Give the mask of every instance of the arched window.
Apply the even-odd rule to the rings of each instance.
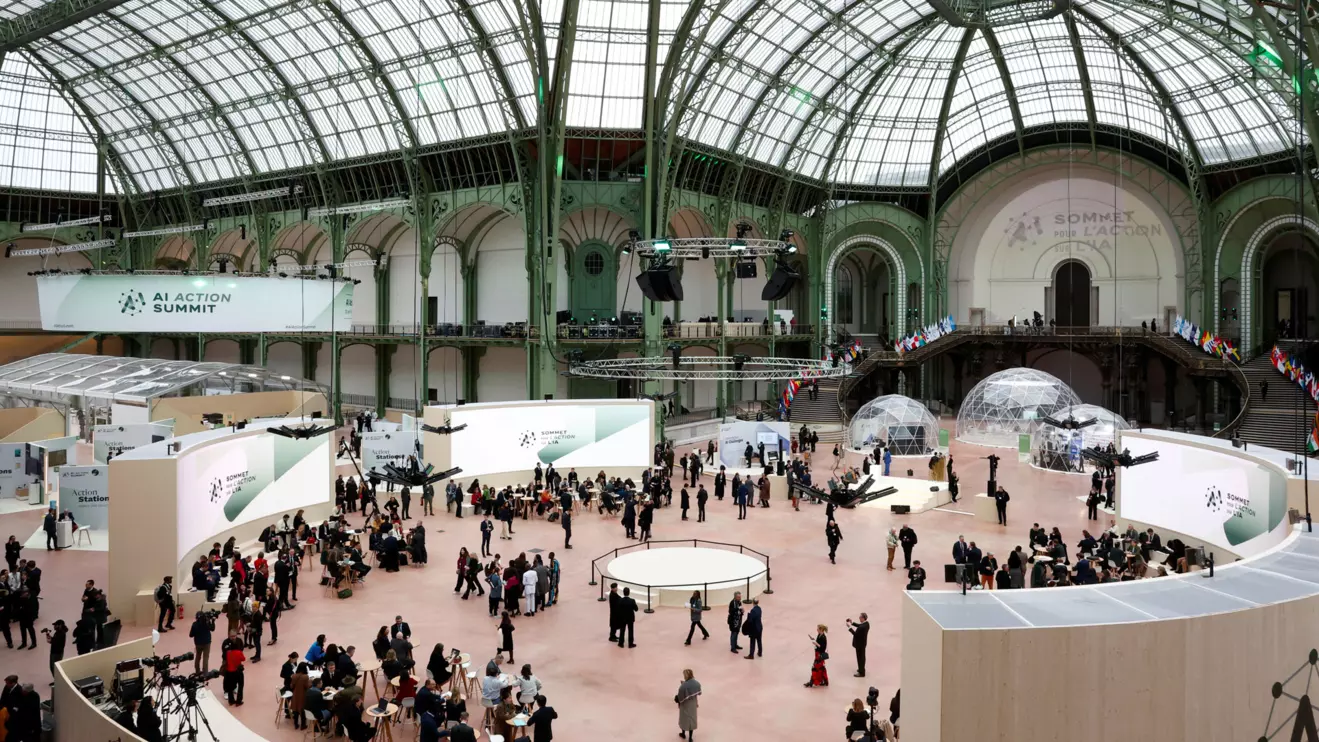
[[[854,287],[853,277],[850,267],[843,265],[838,268],[835,304],[837,308],[835,322],[842,324],[850,324],[854,321],[853,316],[853,309]]]

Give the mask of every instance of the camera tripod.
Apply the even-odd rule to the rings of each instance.
[[[220,740],[211,727],[197,700],[197,691],[205,686],[202,681],[192,678],[169,677],[167,673],[157,672],[148,691],[157,698],[157,713],[164,722],[163,739],[169,742],[181,739],[196,742],[199,736],[199,727],[204,727],[211,740],[215,742]],[[171,733],[170,728],[172,721],[177,721],[178,729]]]

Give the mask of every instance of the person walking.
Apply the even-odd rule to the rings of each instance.
[[[638,605],[634,599],[630,597],[630,588],[625,587],[621,598],[618,604],[619,618],[618,646],[623,649],[625,636],[628,648],[636,648],[634,631],[635,617],[638,610]]]
[[[812,640],[814,651],[810,680],[803,686],[808,688],[822,686],[827,687],[829,684],[826,663],[829,656],[827,650],[827,626],[820,623],[817,627],[817,634]]]
[[[1267,397],[1268,385],[1267,380],[1262,380],[1259,386],[1260,390],[1261,402],[1265,401]]]
[[[898,537],[904,556],[904,570],[910,570],[912,563],[912,552],[915,546],[918,542],[918,538],[916,533],[909,524],[905,524],[899,532]]]
[[[899,545],[899,539],[897,529],[890,527],[889,531],[886,538],[887,558],[886,571],[892,571],[896,568],[893,565],[896,550]]]
[[[497,653],[507,652],[507,661],[511,663],[515,662],[514,657],[514,653],[513,632],[516,628],[511,620],[508,611],[501,611],[501,619],[498,629],[501,635],[501,646],[497,649]]]
[[[698,489],[696,498],[697,502],[698,515],[697,522],[704,522],[706,519],[705,508],[709,496],[703,484],[701,484]]]
[[[994,494],[995,503],[998,517],[998,525],[1007,526],[1007,507],[1010,497],[1006,490],[1000,484]]]
[[[694,740],[694,732],[697,728],[698,700],[702,692],[701,684],[694,677],[692,669],[683,669],[683,681],[680,685],[674,699],[678,706],[679,714],[678,722],[680,730],[679,737],[688,740]]]
[[[699,628],[703,635],[703,640],[708,640],[709,634],[702,622],[702,616],[704,608],[701,598],[700,591],[694,591],[691,598],[688,603],[688,607],[690,611],[690,619],[691,623],[685,645],[690,645],[695,630]]]
[[[727,484],[726,467],[721,465],[718,472],[714,478],[714,495],[717,500],[722,501],[725,495],[725,491]]]
[[[744,657],[748,659],[753,659],[757,656],[763,657],[763,630],[762,613],[757,599],[753,598],[752,603],[753,607],[748,613],[742,629],[743,634],[748,637],[749,641],[748,655]]]
[[[827,541],[829,548],[829,557],[831,564],[836,564],[835,558],[837,548],[843,539],[840,528],[834,520],[828,520],[825,531]]]
[[[852,635],[852,645],[855,650],[858,668],[855,677],[865,677],[866,657],[866,651],[870,626],[867,613],[862,612],[859,617],[859,621],[854,622],[849,618],[846,623],[849,631]]]
[[[49,551],[58,550],[58,544],[56,535],[57,531],[56,521],[57,522],[55,510],[51,508],[47,510],[43,520],[43,529],[45,533],[46,541],[46,549]]]
[[[159,608],[157,633],[163,633],[173,629],[176,608],[173,593],[172,575],[165,575],[162,584],[157,587],[154,598]]]
[[[728,609],[728,615],[727,622],[730,633],[730,652],[737,653],[741,648],[737,641],[743,624],[744,612],[742,606],[742,594],[737,590],[730,602]]]
[[[560,514],[561,526],[564,532],[564,549],[573,549],[570,542],[572,535],[572,518],[571,507],[560,509]]]

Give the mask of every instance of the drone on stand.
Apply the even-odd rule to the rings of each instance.
[[[1100,467],[1113,471],[1119,466],[1125,468],[1155,461],[1159,458],[1158,451],[1133,457],[1126,448],[1121,452],[1112,452],[1096,447],[1088,447],[1081,450],[1082,457]]]
[[[1073,416],[1069,414],[1067,418],[1060,420],[1047,415],[1042,418],[1042,422],[1053,427],[1071,431],[1079,430],[1093,425],[1099,422],[1098,418],[1092,418],[1083,421],[1079,421]]]

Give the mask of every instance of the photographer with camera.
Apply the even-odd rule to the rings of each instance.
[[[209,672],[210,653],[213,633],[215,629],[215,622],[220,612],[214,610],[197,612],[188,635],[194,640],[194,672]]]
[[[63,619],[57,619],[51,628],[42,629],[42,633],[45,634],[46,641],[50,648],[49,668],[54,675],[53,667],[55,663],[63,660],[67,641],[68,629]]]

